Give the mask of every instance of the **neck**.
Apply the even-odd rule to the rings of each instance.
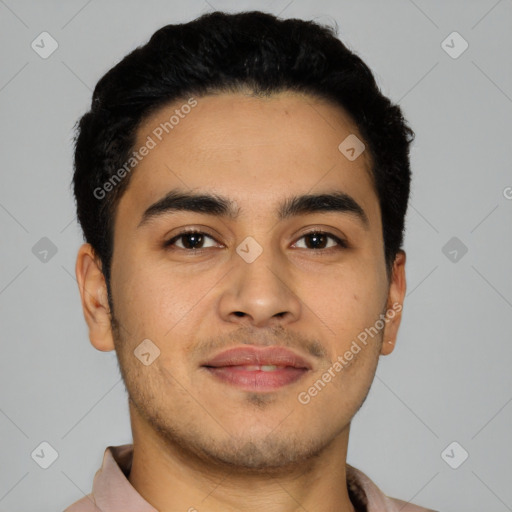
[[[168,512],[178,510],[193,512],[254,512],[264,510],[271,512],[295,512],[299,510],[317,510],[337,512],[354,512],[354,507],[350,501],[347,488],[346,465],[349,425],[318,456],[278,470],[253,472],[235,467],[225,467],[200,458],[158,435],[133,409],[130,403],[134,451],[129,481],[139,494],[159,512]]]

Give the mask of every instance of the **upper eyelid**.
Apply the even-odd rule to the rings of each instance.
[[[296,239],[297,241],[306,236],[314,233],[318,233],[323,234],[332,239],[339,245],[347,245],[348,243],[344,236],[339,236],[326,229],[322,228],[313,228],[303,233]],[[209,237],[217,243],[219,243],[214,236],[206,232],[199,229],[189,229],[181,232],[168,239],[164,242],[165,246],[170,246],[172,241],[173,244],[182,237],[191,234],[200,234]],[[196,249],[199,251],[200,249]]]

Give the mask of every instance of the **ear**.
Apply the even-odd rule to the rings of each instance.
[[[406,254],[403,250],[399,250],[395,258],[393,265],[391,279],[389,287],[386,311],[386,317],[381,350],[381,355],[389,355],[394,349],[401,320],[403,304],[406,290],[406,281],[405,270]]]
[[[84,316],[89,330],[89,336],[91,344],[97,349],[101,351],[110,351],[115,349],[111,327],[111,319],[107,296],[107,289],[105,279],[101,269],[101,265],[98,260],[91,245],[87,243],[81,246],[78,252],[75,269],[76,276],[79,288]]]

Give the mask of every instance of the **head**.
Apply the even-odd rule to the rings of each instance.
[[[363,402],[373,379],[379,356],[392,351],[400,320],[405,287],[405,256],[402,245],[410,182],[409,146],[414,137],[399,108],[381,94],[369,68],[327,28],[301,19],[282,20],[260,12],[229,14],[214,12],[185,24],[165,26],[103,76],[94,90],[91,108],[79,121],[76,138],[74,184],[78,217],[86,242],[79,251],[76,271],[92,344],[100,350],[115,350],[138,428],[154,431],[163,441],[219,464],[241,465],[251,469],[279,467],[317,454],[344,431]],[[286,345],[309,360],[311,368],[301,380],[273,391],[249,392],[215,380],[202,364],[221,350],[242,345]],[[146,365],[133,354],[142,346],[152,362]],[[184,228],[195,233],[182,236]]]

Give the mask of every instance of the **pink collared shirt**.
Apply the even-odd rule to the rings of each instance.
[[[92,492],[68,507],[64,512],[159,512],[146,501],[145,501],[130,483],[127,477],[131,468],[133,449],[132,443],[118,446],[110,446],[105,449],[102,466],[95,474]],[[367,502],[367,512],[435,512],[435,511],[407,503],[407,502],[387,497],[382,492],[363,472],[347,464],[347,480]]]

